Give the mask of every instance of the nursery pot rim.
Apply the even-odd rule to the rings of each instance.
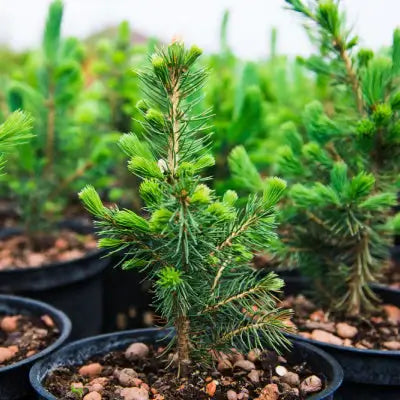
[[[51,317],[55,316],[60,320],[61,324],[57,326],[61,333],[55,341],[45,348],[32,356],[11,364],[4,367],[0,367],[0,373],[6,372],[29,363],[33,363],[51,353],[55,349],[61,346],[68,338],[71,332],[72,326],[71,322],[67,315],[62,311],[44,302],[25,297],[12,295],[0,294],[0,303],[7,301],[15,304],[19,304],[22,306],[31,304],[40,308],[49,313]]]
[[[79,257],[66,260],[59,261],[46,263],[41,265],[30,267],[22,268],[11,266],[4,269],[0,270],[0,275],[7,274],[13,274],[21,272],[31,271],[33,273],[39,270],[44,270],[53,269],[59,267],[67,266],[68,264],[73,263],[79,260],[85,261],[91,258],[99,256],[103,258],[107,257],[108,253],[103,249],[97,247],[88,251],[83,255]],[[15,227],[7,228],[2,228],[9,230],[9,233],[4,236],[6,237],[10,237],[25,233],[24,230],[20,225]],[[95,231],[91,232],[95,234]]]
[[[344,377],[344,373],[342,368],[338,362],[330,355],[323,350],[309,343],[305,343],[296,339],[292,342],[297,346],[305,348],[310,352],[316,353],[325,359],[326,361],[331,367],[333,371],[332,377],[329,381],[326,388],[322,391],[315,394],[307,398],[307,400],[314,400],[318,397],[323,396],[327,396],[334,393],[342,384]],[[50,356],[55,358],[60,354],[67,353],[71,350],[77,353],[77,347],[85,347],[86,345],[96,341],[119,336],[128,336],[133,334],[137,336],[144,336],[148,333],[160,332],[165,331],[165,338],[175,330],[172,328],[160,328],[155,327],[151,328],[146,328],[129,330],[98,335],[74,341],[59,349]],[[42,384],[42,379],[37,379],[41,366],[47,362],[47,358],[42,358],[34,364],[30,370],[29,376],[30,382],[32,386],[38,395],[51,400],[57,400],[56,397],[46,390]],[[57,365],[61,366],[62,364]]]
[[[378,282],[375,282],[369,285],[373,289],[384,290],[390,293],[394,293],[395,294],[400,293],[400,288],[394,288],[386,284]]]
[[[11,273],[15,274],[16,273],[21,272],[42,270],[53,269],[58,267],[62,267],[75,262],[78,260],[86,261],[86,260],[96,256],[100,255],[100,258],[104,258],[108,256],[108,253],[102,249],[97,248],[89,251],[80,257],[74,258],[67,260],[60,261],[47,263],[42,265],[31,267],[22,268],[16,267],[8,267],[0,271],[0,275]]]

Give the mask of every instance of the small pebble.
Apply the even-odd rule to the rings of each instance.
[[[121,385],[126,387],[135,386],[135,379],[139,377],[136,371],[130,368],[125,368],[118,372],[118,379]]]
[[[325,331],[316,329],[312,331],[311,336],[312,339],[315,340],[336,345],[341,345],[343,344],[343,340],[338,337],[337,336]]]
[[[218,361],[217,370],[221,372],[225,371],[230,370],[233,368],[232,363],[227,359],[223,360]]]
[[[320,309],[317,310],[310,314],[309,318],[311,321],[318,322],[325,321],[325,313]]]
[[[395,325],[400,323],[400,308],[393,305],[387,304],[388,305],[384,305],[383,308],[388,319],[391,323]]]
[[[10,345],[12,346],[8,346],[8,348],[13,354],[14,355],[18,353],[19,349],[19,347],[15,345]]]
[[[215,381],[210,381],[206,386],[206,393],[211,397],[213,397],[216,391],[217,386]]]
[[[103,385],[102,385],[99,383],[94,383],[96,384],[89,385],[88,388],[89,392],[96,392],[101,393],[104,389]]]
[[[281,377],[281,381],[285,383],[286,383],[292,387],[295,387],[299,385],[300,383],[300,379],[298,374],[293,372],[288,371],[285,375]]]
[[[255,365],[253,362],[246,360],[239,360],[235,362],[234,367],[235,368],[240,368],[247,371],[252,371],[250,370],[256,369]]]
[[[288,370],[283,366],[280,365],[275,368],[275,373],[276,371],[277,375],[282,377],[283,376],[287,374]]]
[[[55,325],[53,320],[50,316],[46,314],[41,317],[41,319],[45,325],[51,328],[53,328]]]
[[[83,376],[94,377],[100,374],[103,368],[101,364],[97,363],[92,363],[83,366],[78,370],[79,374]]]
[[[248,375],[247,375],[251,382],[254,383],[258,383],[260,380],[260,372],[261,371],[253,369],[255,370],[251,370]]]
[[[353,343],[351,339],[344,339],[343,344],[344,346],[348,347],[352,347],[353,345]]]
[[[231,390],[230,389],[227,393],[227,400],[237,400],[237,393],[235,391]]]
[[[149,392],[142,388],[133,387],[135,388],[126,388],[122,389],[120,393],[124,400],[149,400]]]
[[[261,352],[259,349],[252,349],[254,350],[250,350],[250,351],[247,355],[247,359],[252,362],[254,363],[255,362],[259,359]]]
[[[354,338],[357,334],[358,333],[358,329],[357,328],[346,323],[337,323],[336,326],[336,331],[337,335],[344,339],[350,339]]]
[[[384,347],[390,350],[400,350],[400,341],[387,341],[383,343],[383,345]]]
[[[102,398],[101,394],[95,391],[94,391],[87,394],[83,397],[83,400],[101,400]]]
[[[20,315],[15,315],[17,316],[8,316],[4,317],[1,321],[0,327],[4,332],[9,333],[16,331],[18,327],[18,322],[21,317]]]
[[[14,357],[15,353],[11,350],[8,348],[4,347],[0,347],[0,364],[2,364],[8,361]]]
[[[94,379],[89,383],[90,385],[101,384],[103,386],[105,386],[108,382],[109,379],[105,377],[99,377]]]
[[[134,343],[129,346],[125,352],[125,357],[129,360],[133,361],[131,360],[143,359],[148,356],[149,352],[149,348],[146,344],[142,343]]]
[[[302,381],[300,386],[300,390],[303,395],[320,391],[322,387],[322,383],[320,378],[315,375],[311,375]]]
[[[278,400],[279,396],[279,392],[278,387],[276,384],[272,383],[265,386],[262,390],[259,397],[258,397],[254,400]]]
[[[249,399],[249,395],[248,393],[241,391],[243,392],[241,392],[237,395],[237,399],[240,400],[247,400]]]

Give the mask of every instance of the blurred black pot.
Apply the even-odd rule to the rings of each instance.
[[[103,324],[103,289],[102,272],[109,264],[109,259],[103,257],[105,252],[94,250],[80,258],[64,262],[60,262],[39,267],[20,268],[0,270],[0,293],[13,294],[38,299],[54,306],[65,312],[72,321],[73,327],[71,338],[76,339],[101,333]],[[82,234],[92,233],[93,229],[91,224],[84,224],[79,221],[70,221],[61,225]],[[8,237],[20,233],[20,229],[14,228],[0,231],[0,237]]]
[[[110,256],[110,266],[104,272],[104,332],[112,332],[130,329],[136,329],[149,327],[154,325],[153,320],[154,314],[150,305],[152,303],[151,286],[149,281],[144,280],[144,274],[135,269],[131,270],[122,270],[119,265],[122,260],[122,256],[118,254]]]

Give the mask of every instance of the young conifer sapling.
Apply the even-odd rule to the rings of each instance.
[[[372,52],[360,50],[356,58],[353,52],[358,40],[346,25],[344,16],[339,9],[338,2],[332,0],[316,1],[307,3],[301,0],[286,0],[290,7],[303,16],[313,36],[318,42],[321,54],[310,58],[307,63],[314,71],[330,77],[341,101],[332,116],[325,113],[321,103],[314,101],[306,106],[303,118],[304,128],[301,134],[293,124],[285,124],[283,134],[286,145],[279,149],[279,169],[292,185],[282,213],[282,242],[276,241],[274,250],[289,266],[298,265],[313,281],[312,287],[318,301],[333,313],[348,317],[371,314],[380,303],[370,285],[379,280],[382,267],[390,261],[389,251],[394,232],[399,229],[400,215],[393,216],[393,208],[396,204],[399,174],[399,113],[395,100],[398,96],[395,83],[399,80],[400,34],[395,30],[391,57],[374,56]],[[260,192],[265,183],[242,147],[237,147],[232,152],[229,159],[231,170],[241,185],[252,192]]]
[[[275,235],[275,206],[285,190],[285,181],[275,177],[268,180],[262,193],[249,198],[243,210],[236,207],[237,193],[229,190],[219,199],[206,183],[211,179],[200,174],[215,163],[208,150],[210,139],[208,123],[211,111],[195,112],[201,99],[200,91],[207,77],[207,71],[195,64],[202,51],[196,45],[187,50],[181,42],[175,42],[164,48],[158,49],[151,57],[151,66],[140,74],[146,98],[137,104],[142,115],[143,137],[133,133],[122,136],[119,145],[129,158],[128,169],[141,179],[140,194],[145,204],[142,217],[130,210],[104,206],[93,186],[86,187],[78,194],[88,211],[95,217],[100,236],[99,246],[112,252],[123,251],[126,256],[121,268],[142,268],[154,283],[156,311],[166,320],[166,326],[175,328],[176,336],[171,340],[169,348],[174,347],[177,353],[180,373],[184,374],[192,361],[209,357],[212,351],[228,351],[233,347],[241,351],[268,346],[277,349],[287,346],[288,342],[284,335],[291,312],[277,307],[275,296],[284,284],[274,273],[261,276],[251,268],[252,251],[264,248]]]

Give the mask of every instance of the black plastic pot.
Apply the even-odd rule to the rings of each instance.
[[[104,257],[104,251],[95,250],[78,259],[46,265],[41,267],[0,270],[0,293],[18,295],[37,299],[50,304],[66,313],[72,321],[73,328],[71,338],[77,339],[101,333],[103,322],[103,287],[102,272],[109,264],[109,259]],[[89,226],[69,223],[69,225],[81,233],[88,233],[93,229]],[[10,236],[21,231],[14,229],[1,232],[0,237]]]
[[[150,282],[144,280],[144,274],[136,270],[130,270],[124,271],[119,266],[121,259],[121,255],[114,255],[110,257],[110,267],[104,271],[104,333],[133,329],[146,328],[154,325],[152,319],[153,311],[150,305],[153,299],[150,290]]]
[[[148,329],[134,330],[98,336],[78,341],[70,344],[54,354],[36,363],[32,368],[30,372],[30,379],[32,386],[36,391],[40,399],[57,400],[42,385],[43,380],[50,371],[61,366],[70,366],[82,363],[96,355],[102,355],[112,351],[123,349],[133,342],[158,343],[164,339],[169,331],[153,328]],[[306,399],[308,400],[331,400],[335,391],[340,387],[343,377],[343,371],[337,362],[331,357],[324,352],[318,349],[313,346],[295,341],[292,350],[288,356],[294,361],[307,361],[314,370],[323,374],[328,378],[329,384],[325,390]]]
[[[311,344],[316,345],[330,354],[338,361],[343,368],[345,381],[353,382],[363,384],[400,386],[400,351],[368,350],[329,344],[309,339],[296,335],[288,335],[292,338]],[[287,295],[291,294],[306,293],[310,286],[310,282],[306,279],[302,277],[287,277],[285,280],[285,292]],[[376,292],[384,302],[400,306],[400,295],[396,296],[386,290],[379,288],[375,288]]]
[[[42,315],[46,314],[50,316],[60,330],[60,335],[57,340],[45,349],[29,358],[20,361],[5,367],[0,367],[0,400],[10,400],[19,399],[30,394],[33,394],[28,375],[31,367],[36,361],[52,352],[58,348],[66,341],[70,334],[71,328],[71,322],[64,313],[49,305],[35,300],[14,296],[0,295],[0,313],[9,314]]]

